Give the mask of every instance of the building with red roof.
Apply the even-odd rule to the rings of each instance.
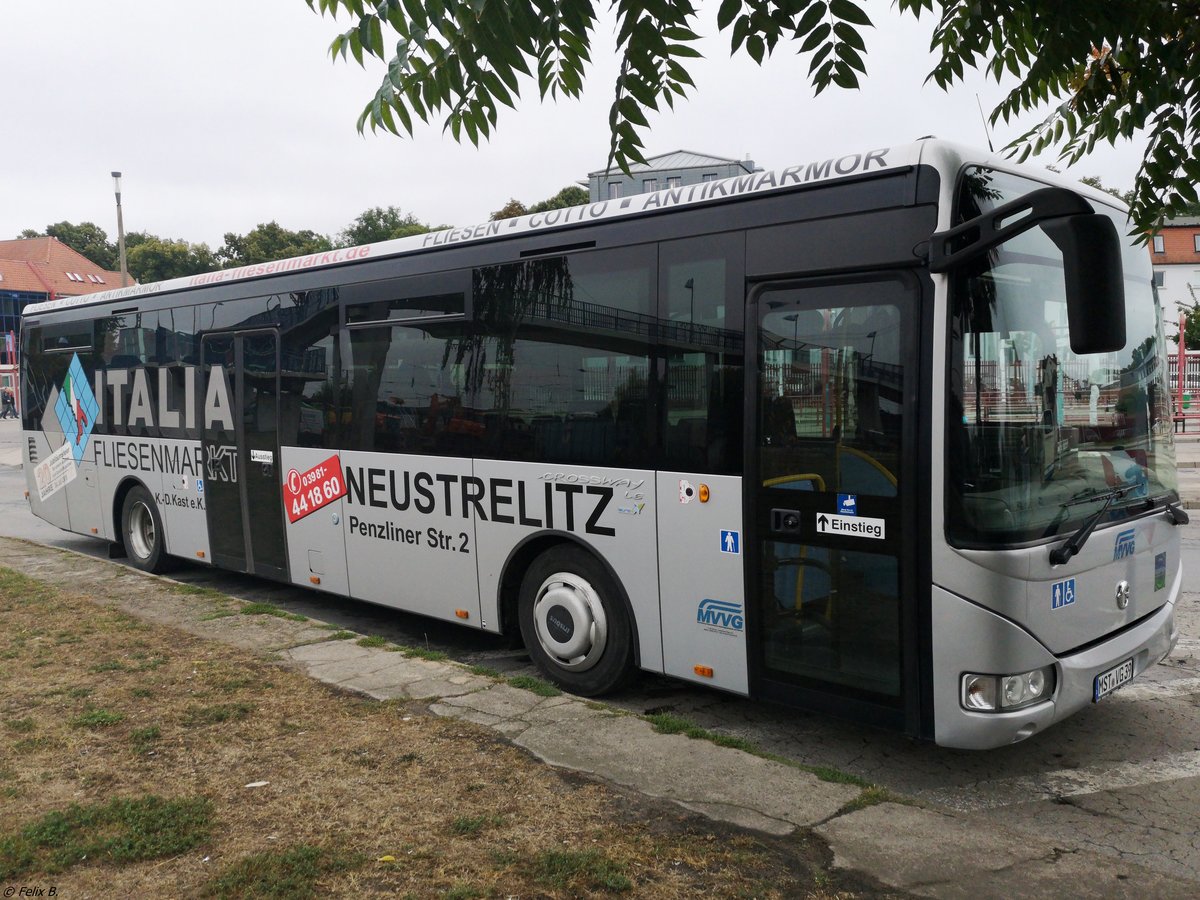
[[[53,236],[0,241],[0,376],[0,384],[15,389],[21,315],[26,304],[119,288],[122,284],[120,273],[104,269]]]

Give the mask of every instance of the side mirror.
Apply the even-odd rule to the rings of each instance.
[[[1120,237],[1114,224],[1107,216],[1092,214],[1068,216],[1041,222],[1042,229],[1063,253],[1065,286],[1071,349],[1078,354],[1087,354],[1118,351],[1124,348],[1126,340],[1125,301],[1121,256],[1122,250]]]
[[[1126,340],[1121,238],[1109,217],[1095,213],[1087,201],[1067,188],[1041,188],[946,231],[933,234],[930,241],[929,264],[931,272],[948,272],[976,259],[1015,236],[1040,226],[1062,252],[1071,349],[1078,355],[1123,350]]]

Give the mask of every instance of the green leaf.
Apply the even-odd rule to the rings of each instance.
[[[824,17],[828,8],[824,2],[816,2],[806,11],[795,28],[795,37],[801,37],[808,34]]]
[[[755,34],[749,37],[746,42],[746,48],[747,52],[755,62],[761,65],[765,55],[765,47],[763,39],[759,35]]]
[[[852,27],[844,22],[840,21],[833,25],[833,31],[836,36],[844,42],[861,51],[866,51],[865,43],[860,34]]]
[[[717,19],[718,29],[721,31],[725,30],[732,22],[742,7],[742,0],[723,0],[719,9]]]
[[[841,20],[865,26],[871,26],[872,22],[863,10],[849,0],[830,0],[829,7],[831,14]]]
[[[801,53],[809,52],[815,48],[830,35],[832,28],[827,22],[823,22],[816,27],[803,43],[799,51]]]

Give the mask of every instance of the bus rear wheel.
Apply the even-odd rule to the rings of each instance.
[[[593,696],[610,692],[627,682],[633,673],[633,642],[630,621],[614,580],[596,559],[581,549],[563,545],[549,550],[534,560],[522,580],[519,602],[519,620],[522,637],[533,661],[554,683],[575,694]]]
[[[139,485],[134,487],[126,494],[122,508],[122,540],[130,563],[136,568],[153,573],[159,573],[167,568],[168,558],[164,548],[164,532],[161,518],[154,501],[147,489]]]

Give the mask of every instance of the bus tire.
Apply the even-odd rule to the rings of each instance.
[[[138,485],[129,490],[123,502],[121,518],[121,537],[130,563],[138,569],[152,573],[159,573],[167,568],[168,557],[164,545],[164,531],[160,514],[150,493],[144,486]]]
[[[550,549],[535,559],[526,572],[520,588],[518,613],[521,635],[532,659],[549,679],[569,692],[584,696],[595,696],[613,691],[628,681],[634,670],[632,628],[618,589],[611,576],[595,557],[577,547],[564,545]]]

